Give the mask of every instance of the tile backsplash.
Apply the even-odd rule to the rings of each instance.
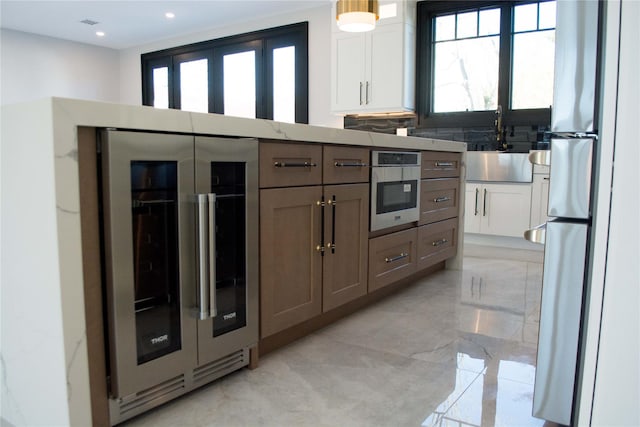
[[[364,117],[344,116],[344,128],[374,132],[395,134],[397,128],[407,128],[410,136],[466,142],[468,151],[491,151],[496,149],[495,132],[493,126],[468,128],[415,128],[416,119],[414,117],[392,118]],[[538,126],[507,126],[506,139],[510,152],[527,152],[532,149],[545,149],[549,141],[548,127],[544,125]]]

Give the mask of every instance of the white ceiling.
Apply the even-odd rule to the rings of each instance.
[[[111,0],[89,1],[67,1],[47,0],[43,1],[23,0],[0,0],[0,26],[4,28],[116,49],[120,49],[233,24],[320,6],[328,4],[332,0],[249,0],[163,1],[145,0],[133,1]],[[93,26],[79,22],[86,19],[99,22]],[[165,16],[165,12],[174,12],[175,18],[168,20]],[[96,36],[96,31],[104,31],[105,37]]]

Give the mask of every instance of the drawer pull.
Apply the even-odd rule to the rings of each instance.
[[[297,167],[315,167],[318,165],[315,163],[310,162],[292,163],[280,162],[276,161],[275,163],[274,161],[274,167],[280,168]]]
[[[448,242],[448,240],[444,238],[443,239],[432,242],[432,246],[437,247],[442,245]]]
[[[447,196],[442,196],[433,199],[433,202],[438,203],[449,201],[451,200],[451,198]]]
[[[452,162],[444,162],[436,161],[435,164],[436,167],[453,167],[454,165],[454,163]]]
[[[368,166],[367,163],[357,162],[351,163],[339,162],[335,162],[334,165],[336,167],[366,167]]]
[[[408,257],[410,255],[407,253],[401,253],[400,255],[393,257],[390,258],[386,257],[385,260],[386,263],[389,263],[403,259]]]

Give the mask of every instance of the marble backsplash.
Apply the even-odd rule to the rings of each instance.
[[[439,139],[466,142],[468,151],[492,151],[496,149],[495,132],[493,126],[468,128],[461,127],[457,128],[415,128],[416,117],[389,118],[344,116],[344,128],[374,132],[394,134],[398,128],[406,128],[409,136]],[[542,149],[547,148],[549,140],[548,126],[544,125],[535,126],[507,126],[506,139],[510,152],[527,152],[532,149]]]

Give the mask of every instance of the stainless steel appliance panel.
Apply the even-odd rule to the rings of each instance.
[[[153,169],[159,165],[173,165],[178,175],[170,179],[177,182],[177,194],[186,194],[193,191],[193,137],[186,136],[110,131],[102,133],[103,148],[105,237],[107,294],[110,342],[111,393],[120,398],[182,374],[185,366],[194,366],[197,362],[195,327],[195,319],[190,313],[194,299],[192,287],[183,285],[193,283],[193,233],[178,233],[174,248],[165,248],[166,242],[159,242],[148,227],[159,227],[193,230],[191,203],[183,197],[165,200],[147,196],[148,190],[167,177]],[[155,222],[154,217],[163,215],[156,210],[168,203],[177,206],[177,216],[164,217]],[[159,251],[176,251],[170,259],[156,261],[148,257]],[[169,291],[163,301],[161,288],[177,280],[178,292]],[[178,260],[176,268],[170,271],[165,269],[167,262],[175,263],[176,255]],[[145,176],[137,176],[137,166],[143,166]],[[179,303],[177,318],[171,307]],[[157,185],[162,188],[167,182],[162,182]],[[144,169],[143,161],[151,167]],[[139,209],[147,212],[136,213]],[[151,246],[147,252],[145,245]]]
[[[258,244],[259,235],[258,224],[258,141],[254,139],[232,139],[197,137],[195,141],[196,163],[196,194],[216,193],[216,203],[216,248],[211,265],[216,269],[216,283],[212,292],[215,315],[205,320],[198,320],[198,364],[207,363],[224,356],[232,349],[252,346],[258,342],[259,283]]]
[[[548,215],[552,217],[558,217],[580,219],[588,219],[590,214],[591,173],[592,165],[592,157],[595,139],[589,138],[581,139],[551,139],[551,159],[549,193]]]
[[[533,179],[533,170],[532,165],[528,158],[528,153],[513,153],[473,151],[467,152],[466,169],[466,181],[512,182],[530,183]]]
[[[588,225],[584,223],[561,222],[556,220],[547,222],[543,279],[537,360],[533,406],[533,416],[565,425],[570,425],[575,382],[580,324]]]
[[[574,131],[589,132],[594,132],[595,111],[596,71],[598,39],[598,10],[600,1],[557,1],[555,73],[554,84],[554,95],[552,111],[551,132],[570,132]]]

